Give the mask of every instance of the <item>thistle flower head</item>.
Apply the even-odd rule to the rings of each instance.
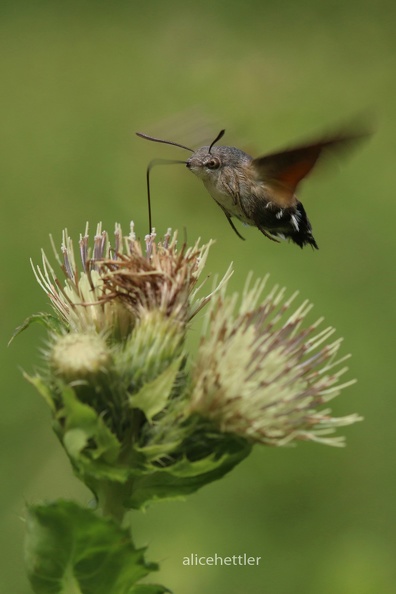
[[[103,283],[98,264],[103,258],[109,256],[110,248],[108,236],[99,223],[94,239],[92,253],[89,246],[88,224],[84,235],[80,235],[79,248],[81,264],[79,268],[76,261],[73,243],[66,229],[63,231],[60,257],[51,236],[51,241],[55,257],[64,275],[64,281],[60,280],[52,267],[46,254],[42,249],[42,267],[32,265],[36,279],[48,296],[59,320],[66,331],[75,332],[88,332],[115,333],[127,334],[133,326],[134,321],[129,312],[120,307],[117,302],[105,304],[100,301],[103,295]],[[121,230],[117,224],[115,232],[115,250],[122,252],[123,246]]]
[[[67,331],[80,332],[99,332],[116,336],[127,336],[135,325],[136,321],[149,311],[156,310],[185,324],[192,317],[205,305],[212,295],[196,300],[196,285],[205,263],[211,243],[200,247],[199,242],[190,248],[183,246],[178,250],[176,233],[172,235],[169,229],[162,242],[157,242],[155,231],[146,237],[144,252],[140,242],[136,237],[132,223],[129,235],[123,238],[120,226],[116,225],[112,247],[108,235],[99,224],[94,238],[93,251],[89,247],[88,224],[84,236],[80,236],[79,246],[81,270],[77,267],[72,240],[64,230],[60,257],[51,238],[55,256],[65,276],[63,284],[54,271],[44,251],[42,253],[42,266],[33,267],[37,281],[49,297],[57,315]],[[229,269],[222,282],[226,281],[231,273]]]
[[[117,258],[108,258],[101,261],[100,266],[103,283],[103,292],[102,303],[116,301],[124,305],[133,317],[140,318],[147,312],[155,310],[161,312],[165,316],[186,324],[203,306],[210,299],[210,295],[198,301],[194,301],[198,279],[205,265],[211,242],[200,248],[199,241],[193,246],[188,249],[185,244],[178,248],[176,232],[172,237],[169,230],[160,244],[155,241],[156,236],[154,232],[146,238],[146,254],[143,254],[140,242],[135,240],[128,243],[128,254],[124,256],[120,254]],[[230,269],[225,276],[221,284],[225,282],[231,273]]]
[[[294,440],[315,440],[334,445],[342,445],[342,438],[324,437],[338,427],[360,420],[356,414],[341,418],[332,418],[329,409],[320,410],[320,406],[339,394],[341,389],[354,382],[340,383],[340,378],[347,369],[342,363],[349,357],[336,358],[342,339],[328,342],[334,331],[331,327],[318,332],[319,321],[302,329],[303,321],[312,306],[306,301],[292,313],[288,313],[297,294],[285,301],[283,289],[274,288],[260,304],[259,300],[266,284],[265,278],[250,288],[247,282],[239,309],[236,313],[237,295],[227,298],[220,294],[212,303],[208,315],[207,329],[202,339],[193,375],[191,410],[211,420],[221,432],[236,434],[254,442],[272,445],[283,445]]]

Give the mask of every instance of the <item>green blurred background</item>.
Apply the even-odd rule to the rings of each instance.
[[[65,496],[87,503],[90,494],[77,483],[50,427],[49,410],[23,378],[20,369],[33,370],[45,337],[42,329],[35,326],[6,349],[5,345],[16,326],[31,313],[50,308],[33,277],[28,258],[39,261],[41,246],[50,253],[48,233],[59,242],[65,226],[76,239],[88,220],[92,231],[99,220],[111,232],[117,220],[126,231],[132,217],[140,237],[147,231],[145,168],[151,157],[186,158],[187,152],[138,140],[133,131],[162,132],[175,141],[190,142],[168,118],[188,124],[191,113],[201,113],[214,121],[210,136],[227,127],[227,139],[258,155],[312,136],[368,111],[375,114],[377,133],[341,165],[311,178],[299,193],[310,215],[320,252],[270,242],[254,229],[241,229],[248,241],[241,243],[199,181],[180,166],[153,171],[153,218],[159,233],[170,227],[187,230],[188,240],[216,238],[207,269],[220,274],[234,261],[233,289],[240,289],[249,270],[259,277],[269,272],[272,280],[314,301],[316,318],[323,314],[345,339],[344,353],[352,352],[350,376],[359,380],[333,403],[336,415],[359,412],[366,420],[345,430],[349,444],[345,450],[304,443],[293,449],[256,448],[252,456],[225,478],[182,502],[163,503],[131,516],[136,543],[149,545],[148,557],[162,564],[156,579],[179,593],[361,594],[395,592],[395,487],[394,456],[395,256],[396,46],[394,1],[365,1],[209,1],[23,2],[3,0],[0,10],[1,102],[1,234],[3,261],[1,292],[1,366],[3,391],[1,410],[1,550],[0,591],[9,594],[30,593],[24,573],[22,553],[25,504]],[[181,558],[191,553],[229,555],[245,553],[263,557],[259,568],[183,568]],[[193,344],[199,334],[200,321],[192,327]]]

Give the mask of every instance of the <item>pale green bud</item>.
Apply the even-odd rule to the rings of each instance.
[[[54,374],[60,377],[65,381],[69,383],[77,380],[84,380],[91,381],[108,371],[113,366],[113,357],[104,339],[99,334],[83,334],[71,333],[63,336],[56,337],[49,354],[49,362]]]

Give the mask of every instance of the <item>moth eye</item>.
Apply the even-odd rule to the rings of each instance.
[[[209,169],[216,169],[220,167],[220,160],[217,158],[213,157],[205,161],[204,165]]]

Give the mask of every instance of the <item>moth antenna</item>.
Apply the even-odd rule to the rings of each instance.
[[[211,144],[209,148],[208,153],[211,154],[211,150],[214,145],[222,138],[225,132],[225,129],[222,129],[217,136]]]
[[[174,142],[156,138],[143,133],[137,132],[136,131],[136,135],[142,138],[155,142],[171,145],[187,150],[193,153],[195,151],[194,150],[181,144]]]
[[[186,164],[186,161],[177,160],[159,159],[153,159],[149,164],[146,171],[147,194],[148,206],[149,231],[150,235],[152,231],[152,222],[151,203],[150,180],[150,174],[151,170],[155,165],[178,164]]]

